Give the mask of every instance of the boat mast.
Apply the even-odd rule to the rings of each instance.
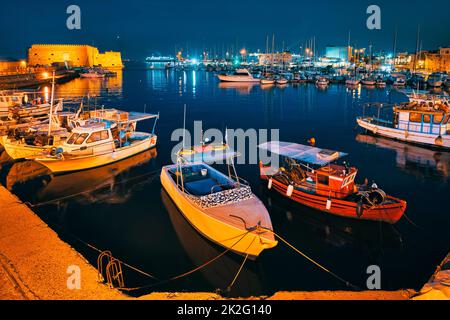
[[[52,135],[51,134],[52,121],[53,109],[54,99],[55,81],[55,70],[53,70],[52,79],[52,88],[51,99],[49,117],[49,121],[48,136]]]

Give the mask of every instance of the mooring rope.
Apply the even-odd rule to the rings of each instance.
[[[231,246],[217,256],[201,265],[189,271],[154,284],[143,286],[131,288],[118,288],[119,290],[126,291],[135,291],[140,290],[147,289],[164,284],[174,281],[187,276],[191,274],[204,268],[220,258],[230,251],[252,231],[247,231],[241,235],[239,240],[238,240]]]
[[[229,286],[227,287],[227,291],[230,292],[237,279],[241,272],[245,264],[248,259],[249,255],[247,252],[247,251],[251,246],[254,242],[256,238],[255,236],[252,241],[249,245],[245,251],[246,253],[245,257],[236,274]]]
[[[262,227],[262,228],[271,232],[284,243],[289,247],[309,261],[321,269],[334,277],[345,284],[348,287],[350,287],[356,290],[360,290],[360,288],[347,281],[330,270],[314,260],[291,244],[286,240],[278,234],[273,231],[273,230],[266,228]]]

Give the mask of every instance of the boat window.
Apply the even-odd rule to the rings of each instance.
[[[426,123],[430,123],[431,121],[431,115],[427,114],[424,114],[423,117],[423,122]]]
[[[101,131],[92,133],[87,141],[87,143],[91,143],[96,142],[103,140],[105,140],[109,138],[109,135],[107,130],[105,130]]]
[[[69,144],[73,144],[78,137],[80,135],[77,133],[73,133],[69,138],[67,142]]]
[[[409,121],[412,122],[422,122],[422,114],[413,112],[411,112],[409,116]]]
[[[4,102],[4,101],[3,97],[0,97],[0,102]]]
[[[105,131],[101,131],[101,140],[105,140],[109,138],[109,135],[108,130],[103,130]]]
[[[329,177],[325,175],[317,175],[317,181],[319,184],[328,185],[329,183]]]
[[[450,115],[447,115],[444,120],[443,123],[443,124],[447,124],[450,118]]]
[[[442,114],[435,114],[433,119],[433,123],[436,124],[440,124],[442,121],[444,117],[444,115]]]
[[[78,138],[76,139],[74,144],[76,145],[80,145],[84,142],[88,135],[87,133],[82,133],[84,134],[80,134]]]

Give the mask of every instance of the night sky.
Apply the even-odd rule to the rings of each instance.
[[[74,43],[95,45],[101,50],[121,50],[125,59],[142,59],[153,53],[171,54],[180,49],[193,55],[206,50],[215,50],[218,54],[232,46],[265,51],[266,36],[275,34],[277,50],[281,50],[283,43],[285,48],[298,51],[302,43],[314,36],[321,54],[327,44],[347,45],[349,29],[352,35],[351,45],[368,48],[371,42],[375,51],[392,51],[394,30],[398,28],[398,51],[414,51],[416,46],[417,26],[421,26],[422,49],[435,49],[440,46],[450,46],[450,0],[381,0],[375,1],[357,0],[285,1],[223,0],[190,0],[182,1],[130,0],[126,1],[112,0],[57,0],[37,1],[2,1],[0,12],[0,57],[26,58],[26,50],[32,43]],[[82,14],[82,29],[70,31],[66,27],[66,8],[72,4],[80,5]],[[372,4],[380,5],[382,15],[382,29],[373,31],[366,28],[366,8]]]

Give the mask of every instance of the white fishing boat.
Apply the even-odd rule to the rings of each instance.
[[[379,115],[383,105],[378,105],[378,115],[373,117],[362,116],[357,118],[357,122],[359,126],[374,134],[403,141],[442,148],[450,148],[450,128],[449,124],[450,110],[448,103],[439,103],[427,102],[419,103],[415,101],[394,106],[392,120],[381,119]]]
[[[356,78],[351,78],[346,80],[346,85],[353,86],[358,86],[360,84],[360,80],[359,80]]]
[[[319,77],[316,82],[316,85],[320,87],[325,87],[329,85],[329,80],[325,77]]]
[[[119,124],[112,121],[100,119],[96,122],[89,122],[88,124],[74,128],[68,139],[60,146],[51,150],[50,153],[37,156],[32,159],[47,167],[54,173],[59,173],[83,170],[98,167],[119,161],[149,149],[155,146],[157,142],[157,137],[154,133],[157,120],[160,115],[133,112],[129,112],[128,119],[123,121]],[[155,119],[152,133],[140,132],[136,132],[134,127],[138,121],[148,120],[149,119]]]
[[[368,78],[365,78],[361,80],[361,84],[365,86],[374,86],[376,85],[376,81],[372,78],[370,77],[366,77]]]
[[[218,75],[218,77],[220,81],[229,82],[260,82],[260,79],[253,76],[248,70],[249,69],[237,69],[234,74],[230,75]]]
[[[182,149],[177,155],[178,159],[176,164],[163,167],[161,173],[161,184],[175,204],[192,226],[207,239],[236,253],[255,259],[263,250],[272,248],[277,245],[272,229],[270,217],[263,203],[255,196],[247,183],[238,177],[232,160],[237,154],[230,151],[226,145],[210,145],[189,149]],[[226,159],[229,166],[227,176],[205,163],[219,161]]]
[[[382,78],[378,78],[376,81],[376,86],[379,88],[385,88],[387,84],[386,85],[386,80],[385,82]]]
[[[427,81],[427,85],[432,88],[439,88],[443,86],[445,79],[443,74],[439,73],[434,73],[430,75]]]
[[[6,135],[1,137],[1,143],[10,157],[15,160],[28,158],[39,155],[56,147],[57,147],[65,142],[73,128],[87,122],[79,117],[81,109],[78,113],[70,112],[61,112],[52,114],[51,121],[47,121],[47,123],[31,125],[24,131],[19,131],[12,135]]]
[[[396,87],[405,87],[406,85],[406,77],[404,75],[400,75],[395,77],[394,76],[394,81],[393,86]]]
[[[283,77],[279,77],[281,78],[276,79],[276,83],[280,85],[286,85],[288,82],[289,81],[285,78]]]
[[[8,117],[11,108],[13,107],[20,106],[28,101],[28,97],[25,93],[19,92],[0,91],[0,119]]]
[[[271,78],[264,78],[260,80],[261,85],[271,85],[275,83],[275,80]]]
[[[87,72],[83,73],[80,74],[80,77],[85,78],[104,78],[105,76],[105,74],[98,71],[97,70],[89,69]]]

